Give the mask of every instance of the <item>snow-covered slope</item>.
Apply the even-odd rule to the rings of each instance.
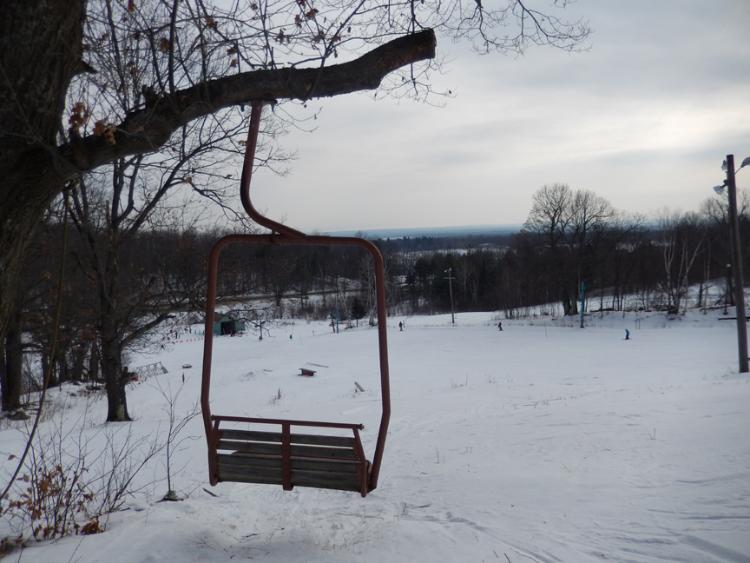
[[[213,562],[259,560],[266,562],[563,561],[750,561],[750,376],[737,376],[734,325],[701,316],[673,322],[658,321],[610,318],[584,330],[541,322],[505,321],[500,333],[491,314],[459,315],[453,327],[449,316],[409,318],[402,333],[393,317],[389,333],[393,412],[379,487],[365,499],[356,494],[299,488],[287,493],[274,486],[225,483],[209,487],[201,418],[194,419],[182,435],[196,435],[176,455],[175,487],[188,498],[182,502],[158,502],[167,485],[159,481],[128,502],[129,510],[113,515],[104,534],[33,545],[22,552],[24,562]],[[323,324],[297,321],[260,342],[251,336],[217,338],[212,406],[215,413],[365,423],[365,449],[371,455],[380,414],[376,332],[367,326],[334,334]],[[186,381],[176,413],[189,411],[199,395],[202,343],[192,337],[154,354],[133,358],[133,364],[161,361],[170,371],[135,386],[129,393],[133,433],[149,437],[165,429],[164,399],[155,386],[178,388],[184,372]],[[18,433],[8,428],[0,433],[0,452],[11,453],[21,446]],[[164,476],[162,459],[138,477],[144,483]],[[83,399],[69,396],[67,414],[72,418],[82,409]],[[105,415],[101,399],[88,416],[99,423]],[[297,377],[300,366],[318,370],[314,378]],[[624,341],[624,326],[631,329],[631,340]],[[366,392],[355,392],[355,380]]]

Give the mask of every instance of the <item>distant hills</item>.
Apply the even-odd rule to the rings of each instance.
[[[466,226],[422,227],[367,229],[329,232],[328,234],[340,236],[351,236],[356,235],[371,239],[416,238],[422,237],[435,238],[461,237],[470,236],[507,235],[516,233],[521,230],[521,225],[470,225]]]

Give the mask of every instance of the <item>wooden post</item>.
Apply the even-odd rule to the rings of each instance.
[[[287,421],[282,424],[282,482],[284,490],[293,490],[292,480],[291,455],[291,446],[290,425]]]

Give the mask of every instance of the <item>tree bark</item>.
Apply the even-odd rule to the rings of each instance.
[[[0,368],[0,382],[2,386],[2,410],[7,412],[21,408],[22,372],[23,364],[21,318],[20,308],[16,307],[11,316],[9,327],[4,342],[4,354],[0,348],[0,360],[3,364]]]
[[[99,349],[96,341],[92,341],[90,348],[90,351],[88,368],[87,379],[93,382],[97,381],[99,378],[100,358]]]
[[[0,250],[0,339],[5,335],[13,305],[11,301],[19,277],[21,261],[33,231],[53,197],[61,191],[65,177],[69,177],[75,170],[59,156],[56,139],[64,112],[66,92],[73,76],[81,70],[82,31],[84,0],[53,1],[49,0],[4,0],[0,20]]]
[[[86,349],[83,345],[79,344],[73,348],[70,375],[70,380],[75,381],[82,381],[83,377]]]
[[[107,395],[108,405],[107,422],[119,422],[131,420],[128,413],[126,395],[127,374],[123,370],[122,356],[123,352],[123,343],[119,325],[116,320],[121,311],[118,310],[119,290],[119,268],[117,244],[116,240],[118,233],[111,231],[106,234],[110,240],[102,261],[104,265],[104,270],[97,273],[97,281],[99,297],[98,330],[101,342],[101,367]]]
[[[126,376],[123,369],[122,356],[123,348],[115,317],[117,313],[117,284],[118,268],[116,252],[110,248],[106,257],[106,267],[110,275],[98,278],[100,307],[99,316],[99,325],[101,364],[102,376],[105,383],[108,405],[107,422],[121,422],[131,420],[128,412],[125,387],[127,383]]]
[[[102,338],[101,346],[102,360],[102,372],[105,384],[108,405],[107,422],[119,422],[131,420],[128,412],[125,388],[126,382],[124,376],[122,362],[122,352],[117,338],[108,336]]]

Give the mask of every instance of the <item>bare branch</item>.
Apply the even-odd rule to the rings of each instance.
[[[116,130],[114,143],[99,135],[90,135],[79,140],[75,139],[60,148],[60,153],[80,171],[87,171],[122,157],[139,153],[153,152],[161,147],[176,129],[192,120],[215,112],[221,109],[257,100],[294,99],[307,99],[333,96],[357,91],[377,88],[388,73],[418,61],[433,58],[435,54],[435,35],[431,29],[395,39],[350,62],[314,69],[299,69],[257,70],[217,79],[161,97],[144,108],[130,112]]]

